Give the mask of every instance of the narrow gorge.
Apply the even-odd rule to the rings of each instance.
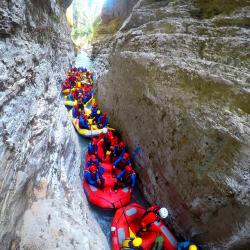
[[[100,107],[107,112],[111,126],[119,130],[131,154],[136,149],[141,149],[134,160],[138,186],[148,203],[166,207],[170,214],[167,221],[178,238],[187,239],[198,243],[205,249],[250,250],[250,28],[250,1],[243,0],[105,0],[101,13],[88,37],[92,50],[89,55],[94,76],[95,96]],[[70,64],[75,61],[76,47],[79,54],[84,43],[78,39],[77,47],[71,40],[71,28],[66,19],[66,9],[72,4],[72,0],[2,0],[0,4],[0,195],[0,249],[48,250],[57,249],[79,249],[94,250],[111,249],[109,229],[113,214],[97,211],[88,202],[82,188],[83,148],[86,152],[88,139],[79,140],[62,100],[61,85]],[[80,61],[89,63],[89,58]]]

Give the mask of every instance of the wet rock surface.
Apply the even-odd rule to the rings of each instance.
[[[124,137],[132,150],[139,145],[142,150],[136,160],[145,196],[152,202],[167,206],[170,210],[175,229],[185,237],[205,243],[205,249],[249,249],[250,241],[250,125],[249,107],[250,101],[249,51],[250,35],[248,22],[250,15],[249,4],[245,1],[230,1],[223,5],[224,1],[191,1],[160,1],[140,0],[135,6],[130,15],[116,34],[108,33],[100,36],[93,49],[93,57],[98,77],[98,99],[103,109],[108,111],[112,124],[121,130]]]
[[[82,190],[79,173],[81,160],[80,147],[74,130],[68,118],[67,111],[60,99],[60,84],[70,61],[73,57],[72,45],[64,14],[64,9],[55,1],[22,1],[4,1],[0,3],[0,108],[0,214],[0,244],[2,249],[109,249],[106,239],[91,213]]]

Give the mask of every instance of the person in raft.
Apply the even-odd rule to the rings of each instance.
[[[97,168],[100,164],[98,158],[97,159],[96,155],[91,155],[89,160],[88,161],[87,160],[86,167],[90,167],[91,165],[95,165]]]
[[[129,191],[132,192],[135,186],[136,178],[136,174],[135,172],[130,165],[126,166],[122,172],[116,176],[115,190],[116,189],[119,187],[129,187]]]
[[[87,115],[83,115],[79,120],[79,128],[82,129],[89,129],[90,127],[89,123],[87,118],[89,117]]]
[[[72,94],[70,92],[67,97],[67,100],[72,101],[74,101],[74,98]]]
[[[91,167],[89,166],[95,165],[97,167],[99,175],[100,175],[101,178],[104,172],[104,168],[101,166],[99,161],[97,157],[95,156],[97,155],[91,155],[91,156],[87,163],[86,164],[86,168]]]
[[[89,92],[86,92],[82,101],[84,104],[86,103],[91,99],[92,95],[92,91],[87,91]]]
[[[119,144],[114,147],[113,155],[114,153],[114,158],[118,158],[123,156],[123,155],[126,151],[126,149],[125,144],[122,140]]]
[[[124,166],[131,165],[131,162],[129,158],[129,154],[127,153],[125,153],[119,157],[114,163],[113,168],[114,173],[115,171],[115,169],[120,169],[122,170],[126,167]]]
[[[107,113],[103,113],[99,118],[97,122],[97,124],[99,128],[103,128],[107,126],[108,124],[108,122]]]
[[[82,101],[80,100],[82,99],[79,99],[77,100],[78,108],[82,110],[84,109],[84,105]]]
[[[72,88],[71,87],[70,83],[66,80],[65,81],[63,84],[63,90],[68,89]]]
[[[98,108],[96,103],[95,102],[92,106],[91,111],[91,112],[90,116],[94,118],[95,118],[97,114]]]
[[[78,109],[78,105],[76,104],[75,104],[72,110],[72,115],[74,119],[78,118],[78,117],[80,114]]]
[[[89,144],[88,145],[88,154],[89,156],[97,154],[97,142],[98,142],[97,138],[93,138]]]
[[[92,165],[84,171],[84,176],[87,183],[93,186],[95,186],[101,189],[103,189],[104,185],[104,179],[102,178],[102,174],[95,165]]]
[[[104,153],[106,156],[107,151],[111,151],[111,140],[112,136],[113,136],[111,131],[108,131],[108,133],[104,134],[103,141],[104,139],[103,150],[104,148]]]
[[[141,247],[142,243],[142,239],[139,237],[133,238],[135,237],[129,237],[131,238],[127,238],[123,240],[122,245],[122,250],[143,250],[142,245]]]
[[[162,220],[162,219],[166,219],[168,216],[168,211],[165,207],[161,208],[159,206],[155,205],[154,205],[149,208],[148,208],[141,218],[139,235],[144,232],[149,231],[151,231],[151,226],[154,222],[158,221],[158,222]]]
[[[177,245],[177,250],[198,250],[198,247],[194,244],[189,241],[184,241],[186,242],[179,242]]]
[[[98,108],[95,116],[94,117],[91,112],[91,116],[94,118],[94,122],[97,124],[99,119],[101,116],[101,112]]]

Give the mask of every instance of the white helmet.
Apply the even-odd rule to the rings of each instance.
[[[168,210],[167,209],[163,207],[164,208],[160,208],[159,213],[160,217],[163,219],[167,218],[168,216]]]
[[[103,128],[103,131],[101,131],[105,134],[108,133],[108,129],[107,128]]]

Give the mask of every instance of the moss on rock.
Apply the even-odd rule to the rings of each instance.
[[[198,18],[211,18],[217,15],[222,14],[227,14],[227,15],[231,13],[237,9],[242,7],[249,6],[249,1],[245,0],[209,0],[211,1],[205,0],[193,0],[194,4],[197,9],[193,11],[192,12],[192,16]]]

